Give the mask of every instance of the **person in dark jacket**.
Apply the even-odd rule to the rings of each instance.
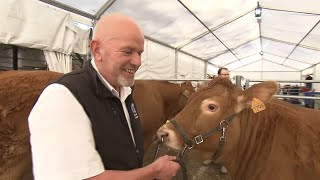
[[[134,83],[135,74],[141,64],[141,55],[144,50],[144,36],[137,24],[131,18],[118,14],[111,14],[101,17],[96,26],[90,46],[93,59],[85,68],[65,75],[53,82],[45,88],[29,115],[29,127],[31,135],[30,139],[32,152],[33,170],[35,179],[57,179],[61,180],[86,179],[110,179],[114,180],[121,179],[170,179],[175,176],[180,166],[174,161],[176,157],[164,155],[149,165],[142,167],[143,153],[143,139],[139,116],[136,110],[136,106],[132,97],[130,88]]]
[[[219,68],[217,76],[220,77],[222,77],[229,78],[229,74],[230,76],[229,71],[227,68],[222,67],[220,68]]]

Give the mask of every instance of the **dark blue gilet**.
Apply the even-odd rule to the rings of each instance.
[[[136,148],[134,145],[120,100],[112,94],[110,90],[105,87],[97,75],[97,73],[90,63],[84,69],[66,74],[54,82],[66,86],[73,94],[84,109],[90,119],[97,151],[102,159],[105,169],[112,170],[130,170],[142,167],[143,159],[143,134],[139,118],[137,113],[135,104],[131,95],[125,100],[130,118],[131,125],[136,144]]]

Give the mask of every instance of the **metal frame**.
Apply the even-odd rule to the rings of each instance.
[[[249,79],[249,82],[259,82],[272,81],[276,81],[280,83],[280,82],[285,83],[320,83],[320,80],[253,80]]]
[[[86,17],[90,19],[96,19],[94,15],[88,13],[75,8],[69,6],[65,4],[61,3],[57,1],[49,0],[38,0],[40,1],[53,6],[59,8],[73,13],[81,16]]]
[[[231,51],[231,49],[222,42],[217,35],[215,35],[211,29],[196,16],[188,7],[179,0],[177,1],[192,15],[207,29],[221,44],[235,57],[241,62],[239,58]]]
[[[309,99],[316,100],[320,100],[320,97],[316,97],[306,96],[301,96],[287,95],[273,95],[274,97],[281,98],[287,98],[302,99]]]
[[[305,34],[305,36],[299,41],[288,55],[284,61],[283,60],[282,64],[285,63],[285,62],[290,56],[299,45],[312,31],[316,26],[317,28],[317,26],[320,22],[320,20],[318,20],[318,22],[311,28],[307,34]]]
[[[147,39],[160,44],[171,48],[195,58],[201,60],[205,61],[206,65],[208,64],[220,67],[207,61],[214,58],[218,56],[215,56],[208,59],[203,59],[187,52],[180,50],[185,46],[201,38],[206,35],[211,33],[226,49],[228,51],[241,63],[241,59],[237,57],[229,47],[225,45],[223,41],[221,41],[219,37],[212,32],[226,25],[243,17],[249,13],[255,10],[253,9],[229,21],[223,23],[211,29],[194,14],[181,0],[177,1],[193,16],[209,31],[200,34],[189,41],[177,47],[173,47],[162,42],[154,39],[150,37],[145,37]],[[109,0],[99,9],[95,15],[85,12],[54,0],[38,0],[45,3],[59,8],[93,20],[99,19],[101,15],[107,11],[112,5],[116,0]],[[262,38],[268,39],[276,42],[290,44],[296,46],[289,54],[281,65],[285,62],[294,51],[297,47],[301,47],[317,51],[320,51],[319,49],[313,47],[309,47],[301,44],[301,43],[320,22],[319,20],[308,33],[303,37],[299,43],[292,43],[265,37],[261,33],[261,26],[259,22],[259,36],[261,48],[262,52],[264,52],[262,44]],[[282,9],[277,9],[268,7],[260,6],[264,9],[274,11],[280,11],[292,13],[298,13],[312,15],[320,15],[320,14],[286,10]],[[306,69],[313,67],[315,65],[312,65]],[[270,61],[274,64],[276,62]],[[304,70],[300,70],[301,73]]]

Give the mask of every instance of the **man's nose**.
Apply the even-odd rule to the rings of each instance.
[[[132,57],[131,64],[132,64],[139,67],[141,64],[141,55],[139,53],[135,52]]]

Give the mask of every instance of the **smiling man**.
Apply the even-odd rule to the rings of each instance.
[[[29,116],[29,125],[31,136],[30,140],[32,148],[33,171],[35,179],[59,179],[63,180],[84,179],[171,179],[181,166],[173,161],[176,157],[166,156],[161,157],[147,167],[142,167],[143,153],[143,140],[140,122],[131,93],[131,87],[134,83],[135,74],[141,64],[141,54],[144,49],[144,36],[140,29],[134,21],[127,17],[119,14],[112,14],[103,17],[97,22],[90,47],[94,59],[82,70],[66,74],[45,88],[31,112]]]

